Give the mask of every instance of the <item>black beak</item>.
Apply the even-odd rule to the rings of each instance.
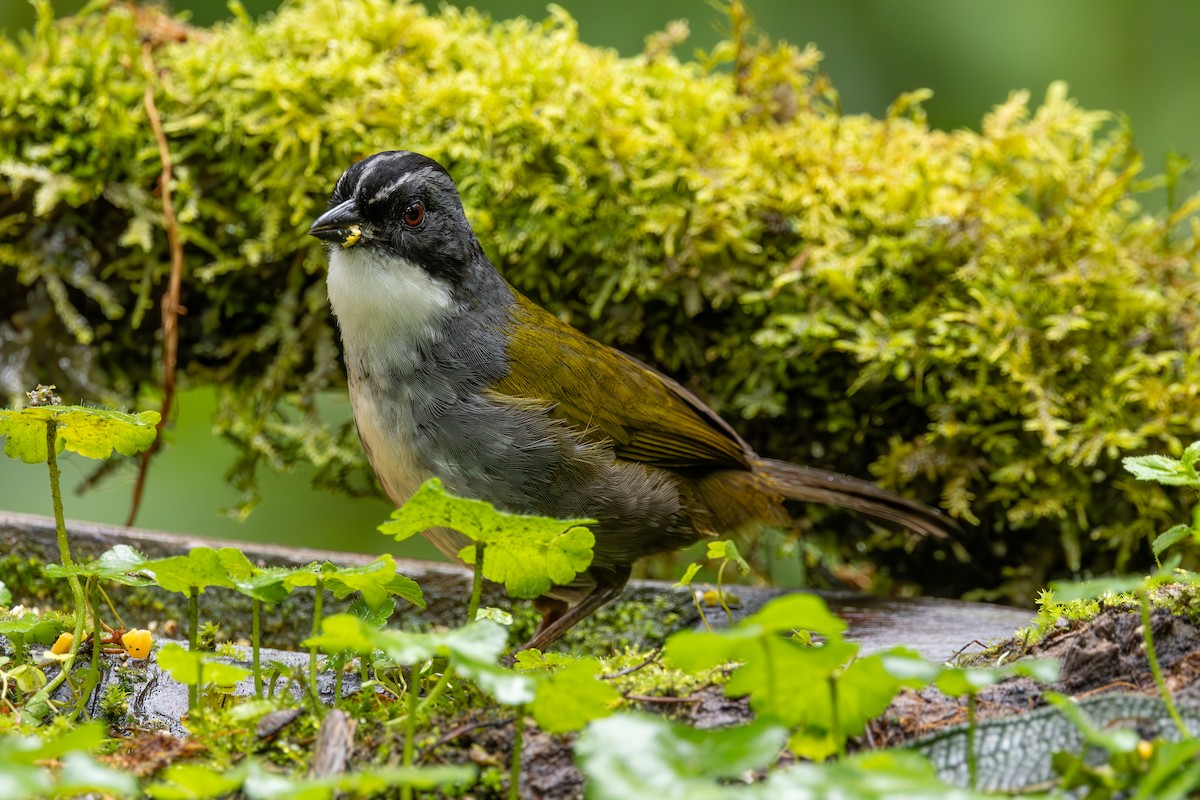
[[[345,244],[352,238],[357,239],[362,220],[354,201],[350,199],[328,210],[315,220],[308,233],[324,241],[336,244]]]

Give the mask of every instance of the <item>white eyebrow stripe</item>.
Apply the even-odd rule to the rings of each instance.
[[[369,204],[375,204],[385,199],[397,191],[403,186],[416,177],[418,173],[408,173],[401,176],[396,180],[391,183],[384,186],[371,197],[368,201]]]
[[[364,182],[379,165],[382,159],[376,158],[368,164],[358,176],[355,189],[359,186],[363,185]]]

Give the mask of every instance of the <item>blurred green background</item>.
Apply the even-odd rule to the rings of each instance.
[[[1169,152],[1200,157],[1200,46],[1200,3],[1177,0],[1058,0],[1011,0],[1002,4],[963,0],[746,0],[760,28],[773,37],[801,45],[813,41],[825,54],[824,69],[839,92],[845,112],[881,115],[898,94],[918,88],[932,88],[935,96],[925,104],[931,124],[942,129],[977,128],[983,115],[1017,89],[1029,89],[1037,101],[1052,80],[1067,80],[1073,97],[1086,108],[1109,110],[1129,118],[1149,176],[1163,173]],[[311,489],[306,475],[261,475],[262,504],[244,521],[223,511],[239,499],[223,481],[223,471],[233,462],[233,449],[212,436],[207,422],[214,403],[211,390],[195,389],[182,394],[170,446],[155,459],[138,525],[217,537],[378,552],[393,544],[373,531],[391,509],[383,499],[350,500]],[[623,56],[639,53],[646,36],[681,18],[690,21],[691,38],[676,51],[683,58],[715,44],[725,15],[706,0],[608,0],[561,0],[560,4],[577,19],[583,42],[617,49]],[[125,468],[82,497],[65,497],[68,517],[114,523],[124,522],[133,482],[133,469]],[[44,469],[0,459],[0,509],[49,514]],[[496,18],[547,16],[545,0],[479,0],[468,4]],[[11,37],[32,25],[35,11],[25,0],[0,0],[0,31]],[[209,25],[229,15],[223,4],[206,0],[174,0],[169,7],[190,13],[193,24]],[[77,486],[95,465],[71,455],[63,460],[64,477]],[[339,419],[349,415],[348,401],[339,396],[326,398],[328,414]],[[242,0],[251,15],[268,14],[279,2]],[[405,545],[404,556],[437,557],[423,541]],[[1159,188],[1140,198],[1149,209],[1160,210],[1167,199]],[[85,6],[84,0],[56,0],[51,4],[61,16]],[[1184,193],[1200,189],[1194,170],[1181,182]]]

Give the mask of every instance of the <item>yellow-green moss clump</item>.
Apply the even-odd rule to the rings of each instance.
[[[1126,480],[1116,458],[1135,451],[1177,451],[1200,430],[1196,255],[1195,199],[1165,216],[1148,216],[1134,199],[1141,166],[1128,134],[1104,113],[1081,110],[1057,84],[1035,109],[1021,92],[983,119],[980,133],[929,130],[917,94],[898,99],[886,119],[841,115],[827,102],[816,54],[738,34],[703,63],[680,63],[655,38],[646,55],[628,59],[579,43],[574,22],[558,10],[545,22],[493,22],[476,14],[383,0],[295,1],[257,25],[246,18],[208,30],[174,29],[155,16],[116,4],[105,12],[54,22],[46,11],[34,35],[0,44],[0,337],[10,396],[39,381],[57,383],[66,394],[119,401],[156,382],[158,304],[170,262],[157,181],[161,164],[142,99],[149,83],[175,159],[175,200],[186,256],[180,365],[190,379],[224,386],[218,429],[246,449],[234,477],[248,486],[256,463],[315,462],[325,483],[371,489],[352,431],[321,428],[313,397],[342,379],[322,278],[324,255],[304,234],[339,173],[355,159],[384,148],[417,149],[443,161],[456,177],[484,246],[513,282],[578,326],[678,374],[733,418],[764,453],[877,476],[884,485],[923,496],[978,524],[964,539],[982,569],[969,580],[1040,580],[1048,573],[1126,565],[1153,532],[1181,514],[1160,489]]]

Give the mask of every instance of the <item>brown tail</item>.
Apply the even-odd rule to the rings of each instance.
[[[960,532],[958,525],[944,513],[917,501],[902,497],[864,480],[828,471],[771,459],[758,459],[754,462],[755,472],[767,479],[768,484],[789,499],[830,505],[847,509],[877,520],[901,525],[918,533],[944,539],[953,538]]]

